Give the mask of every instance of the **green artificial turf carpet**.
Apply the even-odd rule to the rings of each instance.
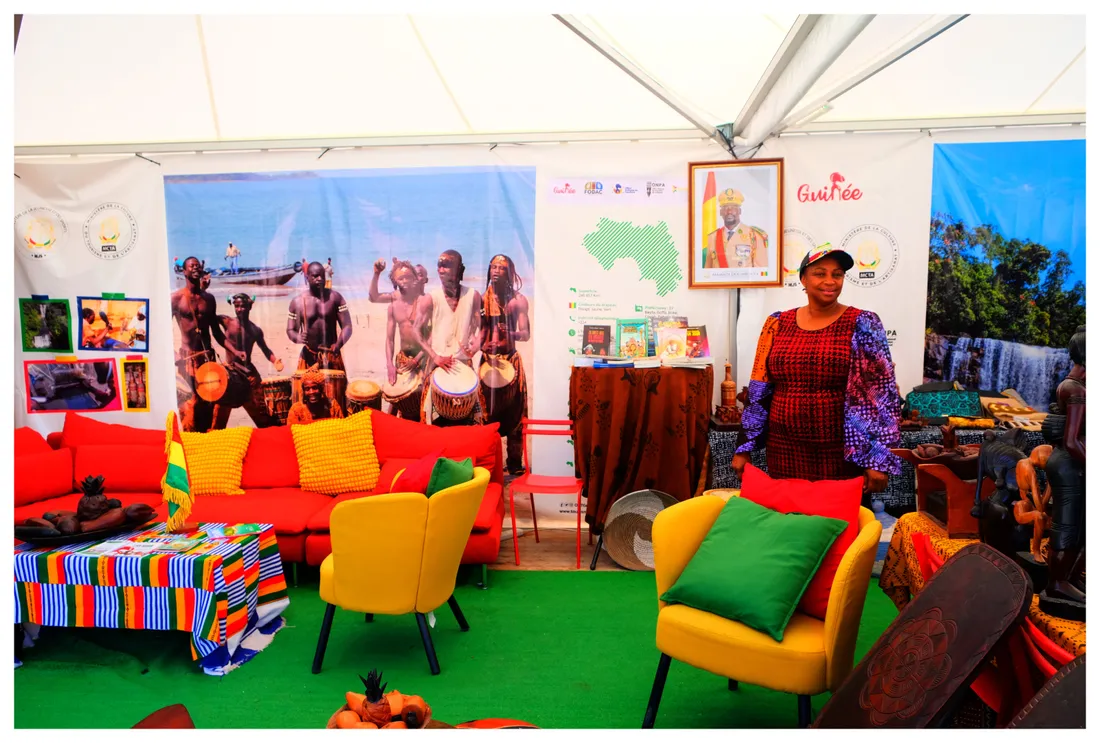
[[[14,671],[14,721],[17,728],[128,728],[152,711],[173,703],[184,703],[199,728],[323,728],[332,713],[344,703],[344,691],[363,691],[357,675],[375,667],[382,670],[390,689],[423,696],[433,708],[433,718],[453,724],[479,718],[501,717],[519,719],[544,728],[640,728],[659,657],[655,646],[656,598],[652,572],[576,572],[493,571],[487,592],[474,587],[472,579],[460,584],[455,593],[472,630],[462,634],[446,604],[437,611],[433,637],[442,673],[431,677],[414,616],[378,616],[368,625],[362,615],[337,610],[322,673],[312,676],[310,669],[324,609],[314,581],[289,590],[291,602],[284,615],[289,622],[269,647],[245,665],[223,677],[207,676],[191,661],[187,635],[177,632],[44,627],[36,647],[23,651],[24,666]],[[673,661],[657,720],[657,728],[796,727],[796,697],[746,685],[728,692],[726,679]],[[869,589],[855,656],[859,660],[897,614],[892,604],[873,583]],[[828,697],[823,695],[812,700],[815,715]],[[386,568],[379,566],[378,581],[386,580]]]

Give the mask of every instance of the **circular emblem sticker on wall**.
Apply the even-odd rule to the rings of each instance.
[[[129,252],[136,242],[138,233],[136,222],[128,209],[119,203],[110,202],[99,205],[84,222],[83,231],[84,241],[89,250],[99,258],[110,260],[121,258]]]
[[[25,210],[16,215],[14,222],[16,246],[22,246],[24,254],[35,259],[44,259],[56,250],[67,234],[67,225],[58,212],[47,207],[33,207]]]
[[[845,235],[839,247],[854,258],[854,265],[847,273],[847,279],[858,286],[868,288],[879,286],[888,280],[894,272],[899,262],[899,248],[896,238],[884,227],[874,224],[864,224],[854,228]]]
[[[783,281],[785,287],[796,287],[800,285],[798,273],[801,262],[810,250],[818,244],[811,234],[799,228],[784,228],[783,239]]]

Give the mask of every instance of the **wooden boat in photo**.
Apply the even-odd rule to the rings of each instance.
[[[227,267],[220,267],[210,272],[211,287],[242,285],[266,285],[271,286],[284,285],[302,270],[302,265],[299,261],[292,264],[276,267],[242,267],[235,273]],[[181,268],[176,268],[176,283],[181,286],[187,282]]]

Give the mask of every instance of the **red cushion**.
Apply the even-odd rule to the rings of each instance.
[[[101,445],[79,445],[74,450],[73,489],[78,490],[80,482],[89,476],[95,477],[101,474],[104,478],[104,487],[110,498],[112,492],[155,492],[161,489],[160,481],[166,470],[167,460],[163,445],[156,446],[133,444],[105,444]]]
[[[295,488],[300,484],[297,456],[289,425],[256,429],[252,433],[243,463],[241,485],[241,489],[274,488]]]
[[[72,493],[38,502],[16,507],[14,512],[15,524],[19,524],[28,518],[41,518],[45,513],[64,510],[75,511],[82,494],[78,493]],[[112,495],[108,492],[108,497],[118,499],[124,508],[137,503],[143,503],[157,509],[161,519],[166,518],[166,511],[161,514],[162,498],[160,491],[149,493],[120,493]]]
[[[37,431],[29,427],[21,427],[14,430],[14,451],[16,456],[47,452],[52,450],[45,438]]]
[[[741,496],[767,508],[783,513],[796,513],[829,517],[846,521],[848,526],[833,543],[801,599],[798,608],[805,613],[824,621],[832,583],[842,558],[857,536],[859,528],[859,510],[862,498],[863,478],[833,481],[811,481],[795,479],[772,479],[767,474],[751,465],[747,465],[742,480]]]
[[[438,460],[444,456],[442,447],[410,463],[398,479],[390,488],[390,492],[401,492],[426,494],[433,470]]]
[[[195,500],[189,520],[201,522],[224,523],[271,523],[278,534],[299,534],[305,531],[310,518],[332,500],[331,496],[305,491],[298,488],[251,489],[238,496],[199,496]]]
[[[67,411],[62,434],[62,446],[72,448],[82,445],[127,444],[135,444],[165,447],[165,429],[151,429],[137,428],[120,424],[110,424]]]
[[[495,474],[501,455],[501,447],[498,422],[480,426],[437,427],[399,418],[372,410],[372,430],[377,454],[380,461],[385,461],[391,458],[421,458],[439,449],[443,449],[443,455],[455,459],[473,458],[475,466],[480,466]]]
[[[72,457],[68,451],[60,450],[49,450],[41,453],[18,455],[13,459],[14,479],[14,503],[16,507],[41,501],[73,492]]]
[[[391,488],[395,478],[400,472],[418,461],[417,459],[395,458],[381,463],[381,468],[378,483],[373,492],[374,494],[381,493],[396,492]]]

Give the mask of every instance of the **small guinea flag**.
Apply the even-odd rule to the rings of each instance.
[[[571,309],[575,309],[577,306],[578,305],[574,302],[572,302],[569,304],[569,308]]]
[[[190,490],[188,472],[184,450],[175,411],[171,411],[168,415],[166,425],[166,441],[167,467],[161,482],[163,499],[169,504],[168,511],[167,531],[172,532],[182,527],[190,514],[193,500]]]

